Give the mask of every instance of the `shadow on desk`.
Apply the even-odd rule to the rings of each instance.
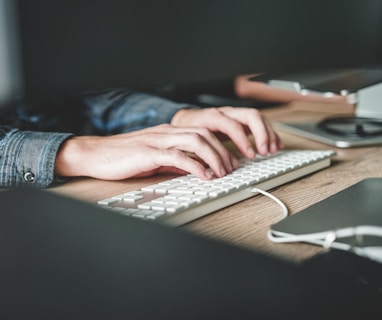
[[[139,319],[238,319],[339,319],[343,316],[354,318],[355,314],[364,317],[370,313],[365,310],[366,306],[376,317],[375,294],[359,289],[335,272],[329,273],[309,267],[304,267],[204,238],[185,231],[120,215],[85,203],[48,192],[29,189],[4,191],[0,193],[0,247],[1,257],[0,282],[0,315],[1,319],[47,318],[78,319],[116,319],[125,318]]]

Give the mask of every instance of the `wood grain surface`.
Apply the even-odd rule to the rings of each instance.
[[[181,227],[182,229],[248,249],[298,262],[308,258],[324,249],[308,244],[275,244],[268,240],[266,235],[270,226],[281,218],[281,208],[269,198],[260,195],[254,197],[208,215]],[[279,187],[269,190],[286,204],[292,214],[296,214],[301,210],[365,178],[382,176],[382,147],[378,146],[340,149],[278,130],[287,149],[330,149],[337,152],[330,167]],[[92,203],[107,197],[161,181],[173,177],[165,175],[139,179],[132,179],[124,181],[104,181],[86,178],[77,178],[49,190]],[[330,103],[313,104],[313,103],[296,102],[288,105],[266,109],[262,110],[274,124],[279,121],[296,121],[319,120],[334,114],[352,114],[354,110],[350,105],[337,105]]]

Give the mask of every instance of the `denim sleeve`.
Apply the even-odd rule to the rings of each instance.
[[[42,132],[22,131],[5,126],[0,126],[0,188],[6,188],[20,186],[30,186],[40,188],[44,188],[49,186],[58,180],[54,173],[55,160],[57,152],[62,142],[71,136],[71,134],[65,133],[52,133]]]
[[[101,134],[114,134],[133,131],[165,123],[170,123],[172,118],[176,112],[182,109],[193,108],[200,108],[194,105],[183,103],[179,103],[151,94],[136,92],[125,89],[110,89],[102,92],[96,92],[93,94],[84,95],[83,99],[86,109],[87,118],[91,121],[93,127]]]

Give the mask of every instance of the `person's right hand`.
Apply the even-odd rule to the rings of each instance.
[[[190,173],[204,180],[214,177],[221,177],[230,172],[238,166],[238,161],[224,146],[210,130],[203,128],[180,128],[165,124],[129,133],[105,137],[92,136],[74,137],[67,140],[61,147],[57,155],[55,166],[55,174],[62,177],[85,176],[108,180],[119,180],[134,177],[147,176],[162,172],[185,173]]]

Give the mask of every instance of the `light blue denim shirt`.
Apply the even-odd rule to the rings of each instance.
[[[76,111],[84,118],[84,134],[91,135],[109,135],[137,130],[164,123],[169,123],[176,112],[181,109],[198,107],[188,104],[178,103],[153,95],[135,92],[127,89],[111,89],[103,91],[89,92],[82,97],[83,107]],[[57,153],[62,143],[74,134],[70,132],[62,132],[28,131],[5,124],[0,124],[0,188],[7,188],[23,185],[44,188],[63,181],[54,175],[54,166]],[[27,119],[22,119],[32,122],[38,121],[39,117],[33,114]],[[73,118],[78,117],[75,111]]]

